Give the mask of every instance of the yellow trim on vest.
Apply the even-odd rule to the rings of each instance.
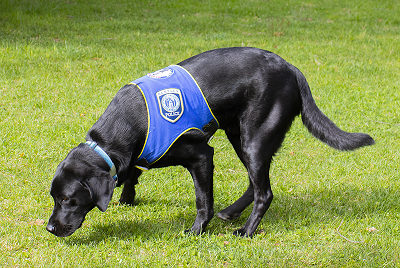
[[[186,73],[190,75],[190,76],[196,84],[198,87],[204,99],[206,104],[209,109],[209,110],[213,117],[216,121],[218,126],[219,126],[219,123],[217,119],[213,113],[212,110],[209,106],[208,102],[203,93],[201,88],[198,84],[196,80],[191,74],[190,72],[189,72],[183,67],[179,65],[174,65],[172,66],[177,66],[183,69]]]
[[[163,154],[157,159],[153,162],[150,164],[153,164],[163,157],[169,150],[176,141],[179,138],[184,134],[189,131],[193,129],[196,129],[203,133],[204,133],[203,131],[198,128],[194,127],[190,127],[192,128],[189,128],[182,132],[171,144]]]
[[[139,85],[133,83],[129,83],[129,84],[134,85],[138,87],[144,99],[146,105],[148,124],[147,129],[145,142],[141,151],[138,157],[139,159],[143,152],[148,139],[148,137],[150,126],[150,118],[149,109],[148,107],[146,98],[142,90]],[[143,169],[139,168],[139,169],[144,170],[146,169]],[[137,165],[136,167],[138,167]]]

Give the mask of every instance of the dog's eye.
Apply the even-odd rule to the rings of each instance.
[[[65,202],[69,201],[69,198],[67,197],[60,197],[61,201],[61,202]]]

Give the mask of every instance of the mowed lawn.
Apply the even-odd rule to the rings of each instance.
[[[347,0],[333,1],[300,0],[278,1],[173,1],[148,0],[142,1],[114,0],[110,1],[78,0],[1,0],[0,5],[0,266],[5,267],[310,267],[400,267],[400,118],[400,1]],[[56,167],[72,148],[85,141],[85,134],[103,112],[119,88],[139,77],[207,50],[232,46],[252,46],[272,51],[299,68],[306,76],[317,104],[323,112],[345,131],[369,133],[376,141],[376,145],[351,152],[335,151],[312,137],[297,117],[273,163],[270,175],[274,199],[253,238],[237,238],[231,233],[244,224],[251,211],[252,205],[235,221],[225,222],[214,217],[203,236],[186,236],[183,231],[191,226],[196,215],[194,189],[190,174],[181,167],[152,170],[143,174],[137,187],[136,205],[132,207],[118,204],[121,188],[116,188],[107,212],[102,213],[96,208],[88,214],[82,227],[68,238],[58,238],[44,230],[54,205],[49,190]],[[222,131],[218,131],[211,143],[215,150],[214,194],[216,211],[223,209],[241,196],[248,184],[247,174]]]

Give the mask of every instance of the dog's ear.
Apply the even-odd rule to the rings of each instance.
[[[113,194],[113,191],[115,187],[115,181],[109,176],[105,176],[101,177],[93,177],[89,178],[87,182],[87,186],[89,189],[91,196],[92,199],[94,203],[102,212],[106,211],[106,210],[111,199]]]

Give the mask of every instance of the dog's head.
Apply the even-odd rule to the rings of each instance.
[[[115,181],[111,177],[107,169],[107,163],[92,150],[88,146],[81,144],[70,152],[66,158],[59,164],[52,182],[50,193],[54,200],[54,208],[46,229],[50,232],[57,236],[62,237],[68,236],[74,233],[82,224],[85,218],[86,214],[96,206],[103,212],[106,210],[112,196],[115,185]]]

